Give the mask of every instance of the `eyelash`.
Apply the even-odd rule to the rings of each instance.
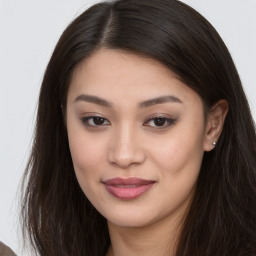
[[[167,118],[167,117],[159,115],[159,116],[152,117],[147,120],[147,121],[143,123],[143,126],[152,127],[156,129],[164,129],[170,126],[175,124],[176,120],[176,119]],[[84,126],[91,128],[97,128],[95,129],[112,124],[106,118],[99,116],[86,116],[88,117],[83,117],[81,120]],[[160,122],[160,124],[163,123],[163,125],[157,125],[156,122]],[[154,125],[150,125],[150,122],[154,122]],[[99,122],[99,124],[95,123],[98,122]],[[93,122],[93,124],[91,123],[89,122]]]
[[[159,116],[152,117],[145,122],[144,123],[143,125],[146,126],[152,127],[156,129],[164,129],[169,127],[170,126],[175,124],[176,120],[177,119],[168,118],[164,116],[159,115]],[[163,125],[157,125],[156,122],[160,122],[161,124],[163,121]],[[150,122],[154,122],[154,125],[149,125]]]
[[[87,116],[89,117],[84,117],[82,118],[82,122],[85,126],[94,128],[94,127],[96,128],[97,127],[109,125],[110,123],[106,118],[99,116]],[[101,124],[95,124],[96,119],[97,120],[98,118],[98,121],[103,121],[103,123]],[[88,122],[92,121],[95,123],[93,124],[91,124]],[[107,121],[109,123],[105,124],[103,124]]]

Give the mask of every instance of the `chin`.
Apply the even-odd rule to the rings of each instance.
[[[107,220],[109,224],[110,224],[121,227],[132,228],[141,228],[152,225],[153,224],[158,222],[167,217],[158,212],[154,212],[154,210],[152,209],[141,209],[130,207],[128,208],[130,209],[124,209],[120,210],[116,209],[111,211],[112,212],[105,212],[101,213]]]
[[[107,219],[108,223],[113,225],[116,226],[124,228],[142,228],[150,225],[154,222],[153,221],[147,220],[146,221],[145,216],[139,216],[141,217],[135,216],[129,216],[121,217],[121,216],[119,217],[111,218]]]

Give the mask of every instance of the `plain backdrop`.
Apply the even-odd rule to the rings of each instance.
[[[27,161],[32,139],[38,94],[44,71],[57,40],[67,25],[79,14],[97,1],[75,0],[46,0],[42,1],[30,0],[0,0],[0,240],[9,245],[19,255],[29,255],[21,251],[22,245],[20,238],[18,215],[19,209],[19,184]],[[256,118],[256,87],[255,83],[256,63],[256,0],[183,0],[206,17],[218,31],[229,48],[242,80],[255,120]]]

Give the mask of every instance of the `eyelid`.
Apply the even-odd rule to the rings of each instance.
[[[177,120],[178,119],[170,116],[171,115],[161,114],[155,114],[150,116],[149,116],[143,124],[143,126],[151,127],[155,129],[162,130],[160,129],[165,129],[175,124]],[[149,122],[153,121],[158,118],[161,118],[166,120],[167,124],[163,125],[164,126],[160,126],[154,125],[156,126],[148,125]]]
[[[88,114],[83,116],[82,118],[81,116],[81,121],[83,125],[89,128],[100,128],[110,125],[110,121],[106,118],[99,114],[93,113],[88,113]],[[89,121],[94,119],[95,118],[100,118],[104,120],[104,123],[101,124],[90,124],[88,123]],[[107,122],[107,124],[105,124],[106,120]]]
[[[166,114],[159,113],[148,116],[147,119],[143,122],[143,126],[145,126],[149,128],[157,129],[158,130],[162,130],[166,129],[171,126],[175,124],[177,120],[177,118],[173,116]],[[91,113],[84,113],[82,117],[80,119],[83,125],[88,128],[97,129],[103,128],[112,124],[111,123],[107,118],[98,113],[94,113],[90,112]],[[150,124],[150,122],[155,122],[153,121],[157,119],[163,119],[164,121],[164,125]],[[93,118],[99,118],[103,119],[103,123],[102,123],[96,124],[98,123],[90,124],[89,122],[91,119],[93,123],[94,122]]]

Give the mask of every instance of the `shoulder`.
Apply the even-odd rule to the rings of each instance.
[[[4,244],[5,243],[0,242],[0,256],[16,256],[16,255],[9,247]]]

